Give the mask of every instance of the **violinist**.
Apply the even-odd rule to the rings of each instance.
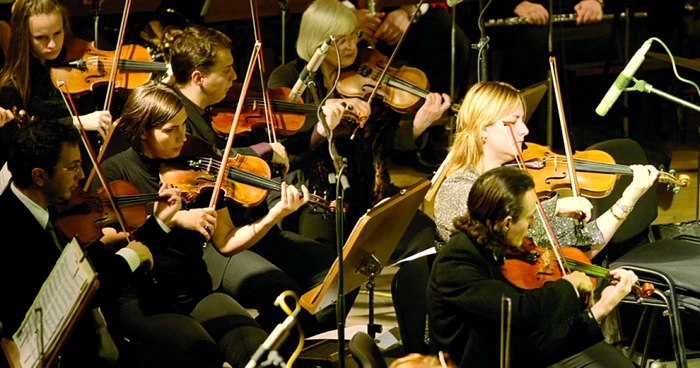
[[[226,96],[237,76],[234,69],[234,60],[231,52],[232,44],[231,40],[218,30],[198,25],[189,25],[174,42],[170,51],[170,63],[176,89],[183,96],[187,113],[187,132],[208,142],[219,149],[223,149],[226,141],[218,137],[211,125],[211,117],[205,112],[205,108],[221,102]],[[289,167],[289,160],[284,146],[278,142],[270,143],[266,141],[258,142],[248,141],[246,146],[240,138],[234,143],[235,151],[246,155],[255,155],[273,163]]]
[[[10,48],[0,76],[0,105],[6,109],[18,108],[23,109],[31,116],[47,119],[59,119],[64,123],[78,125],[77,119],[72,119],[63,102],[60,91],[54,87],[50,74],[50,65],[62,62],[67,52],[67,40],[70,40],[70,26],[68,14],[63,6],[57,0],[18,0],[13,5],[11,22],[12,30]],[[109,111],[96,111],[80,117],[86,130],[95,131],[104,137],[113,121]]]
[[[512,300],[512,320],[510,361],[514,367],[544,367],[560,361],[556,366],[569,367],[634,367],[618,350],[604,342],[599,323],[603,317],[612,311],[637,281],[637,276],[631,271],[620,269],[609,271],[616,283],[605,287],[598,301],[588,308],[581,298],[588,297],[592,290],[591,280],[583,273],[575,271],[533,290],[523,291],[512,286],[500,270],[504,255],[509,249],[519,249],[527,233],[534,225],[537,196],[532,178],[518,168],[500,167],[486,172],[476,179],[468,197],[468,212],[456,218],[454,224],[456,231],[447,244],[439,253],[432,267],[427,296],[432,351],[445,350],[462,367],[497,367],[499,362],[499,336],[501,296],[505,295]]]
[[[391,157],[417,149],[415,140],[450,107],[450,96],[430,93],[414,116],[406,115],[400,116],[376,100],[377,106],[372,106],[372,114],[362,130],[351,140],[348,134],[343,135],[337,127],[341,116],[338,112],[328,121],[330,128],[336,130],[338,153],[349,161],[347,174],[350,185],[347,214],[348,222],[351,227],[366,210],[383,198],[396,193],[397,189],[392,185],[385,163]],[[277,68],[272,72],[268,85],[272,88],[293,86],[304,66],[321,44],[332,34],[335,38],[340,54],[331,46],[316,75],[316,84],[320,96],[324,96],[333,85],[338,69],[338,56],[340,56],[340,68],[346,68],[353,64],[358,54],[357,45],[362,35],[353,12],[336,0],[315,0],[303,14],[296,46],[299,58]],[[335,171],[329,161],[327,145],[323,145],[313,152],[306,147],[300,156],[305,164],[304,168],[293,174],[294,179],[306,183],[314,193],[327,193],[334,198],[335,189],[327,181],[327,173]],[[333,225],[310,225],[318,222],[323,223],[318,214],[301,212],[298,227],[317,232],[321,229],[333,229]],[[329,239],[333,245],[335,235],[314,234],[308,237]],[[308,101],[311,95],[307,89],[303,100]],[[310,115],[306,119],[315,121],[315,117]],[[361,105],[353,103],[356,109]]]
[[[0,229],[4,238],[0,252],[0,275],[3,281],[0,287],[0,294],[6,302],[0,303],[0,319],[3,324],[3,337],[11,338],[20,325],[38,292],[59,258],[65,243],[54,229],[51,213],[54,205],[70,198],[72,189],[77,187],[84,174],[81,168],[80,139],[78,131],[72,127],[52,120],[33,122],[23,125],[17,136],[17,143],[8,164],[13,177],[10,185],[0,196]],[[100,286],[96,300],[98,305],[105,305],[133,279],[132,274],[139,266],[153,267],[153,258],[149,248],[139,241],[124,242],[125,237],[112,234],[86,247],[87,254],[99,274]],[[68,366],[97,366],[97,347],[94,330],[90,326],[90,318],[84,318],[62,352],[62,365]],[[168,203],[157,204],[152,217],[134,233],[136,239],[148,244],[164,234],[167,229],[163,224],[168,222],[180,206],[179,190],[161,188],[159,194],[170,197]]]
[[[219,290],[226,292],[228,300],[233,303],[232,295],[245,306],[259,310],[258,322],[269,331],[285,318],[277,315],[274,299],[283,291],[290,289],[300,294],[322,282],[336,255],[318,243],[294,235],[279,232],[275,226],[280,220],[309,201],[308,191],[303,186],[301,191],[282,183],[282,201],[270,209],[258,206],[249,211],[232,204],[218,209],[190,207],[179,211],[172,219],[170,236],[163,238],[158,252],[154,252],[155,265],[153,272],[165,296],[159,301],[153,301],[156,314],[136,299],[126,301],[120,307],[119,326],[133,338],[154,343],[168,340],[173,330],[161,331],[159,316],[175,307],[184,313],[175,326],[189,321],[188,314],[196,318],[195,310],[216,311],[216,299],[224,296]],[[151,82],[138,87],[128,97],[118,127],[133,147],[109,158],[103,165],[106,176],[111,180],[127,180],[143,192],[152,191],[160,185],[159,170],[165,160],[177,159],[187,141],[194,138],[186,135],[187,114],[183,100],[174,89],[164,84]],[[262,329],[240,306],[235,309],[243,313],[218,329],[225,336],[211,335],[221,343],[227,342],[226,360],[234,366],[242,366],[242,358],[248,359],[265,337]],[[213,250],[223,261],[223,265],[217,264],[215,269],[205,263],[204,254]],[[180,343],[191,343],[203,338],[202,333],[194,331],[192,337]],[[239,264],[229,269],[238,273],[223,274],[227,265]],[[203,239],[212,242],[203,249]],[[150,300],[149,295],[140,295],[140,299]],[[313,317],[306,312],[305,317],[313,322]],[[209,332],[211,326],[203,324]]]
[[[448,240],[453,227],[452,220],[468,210],[464,197],[470,190],[475,180],[484,173],[515,159],[512,139],[503,122],[510,122],[518,145],[522,146],[529,131],[523,120],[524,114],[524,104],[521,94],[510,85],[502,82],[481,82],[473,86],[468,92],[458,114],[456,138],[445,168],[447,176],[438,190],[435,202],[435,218],[438,229],[438,240],[444,243]],[[650,165],[632,165],[633,179],[616,204],[593,221],[588,221],[587,232],[575,231],[572,216],[575,212],[585,213],[586,220],[590,220],[592,204],[583,197],[561,197],[557,195],[541,203],[562,246],[575,246],[581,248],[591,259],[600,252],[632,210],[637,201],[655,182],[658,175],[657,169]],[[549,242],[546,238],[544,228],[539,219],[529,234],[538,245],[548,247]]]

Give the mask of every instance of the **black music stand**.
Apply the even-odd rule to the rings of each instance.
[[[526,124],[528,122],[547,91],[548,81],[543,81],[527,87],[521,90],[520,92],[525,102],[525,106],[524,106],[527,115],[523,117],[523,120]]]
[[[386,265],[390,257],[431,185],[430,180],[422,179],[418,183],[379,203],[359,219],[345,244],[343,251],[344,276],[343,289],[346,294],[366,282],[370,293],[369,334],[373,335],[377,328],[373,322],[373,307],[371,302],[373,299],[374,279]],[[338,296],[338,259],[336,259],[322,284],[301,296],[300,304],[311,313],[315,313],[321,309],[335,302]]]

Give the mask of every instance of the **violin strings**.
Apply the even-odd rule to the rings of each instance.
[[[576,169],[580,169],[582,171],[590,171],[607,173],[616,174],[631,174],[632,170],[628,166],[617,164],[612,164],[604,163],[581,159],[573,159],[576,166]],[[545,159],[545,163],[550,162],[554,163],[555,162],[564,165],[568,164],[568,160],[563,157],[557,157],[547,156]]]
[[[281,189],[280,183],[273,180],[262,177],[234,167],[230,167],[228,172],[236,174],[240,177],[238,179],[248,180],[248,182],[241,181],[246,184],[262,187],[264,189],[280,191]],[[210,166],[216,169],[220,168],[221,161],[210,158],[201,158],[202,161],[209,162],[211,165],[203,164],[198,164],[194,165],[199,169],[205,170],[207,169],[201,166],[209,167]],[[316,204],[327,206],[328,205],[326,200],[314,194],[310,194],[310,201]]]

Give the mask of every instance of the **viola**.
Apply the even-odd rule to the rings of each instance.
[[[421,100],[429,94],[427,77],[423,71],[413,67],[403,66],[399,68],[389,67],[382,81],[378,81],[387,62],[387,57],[373,49],[359,49],[357,57],[353,66],[341,72],[340,79],[336,88],[340,94],[347,97],[367,98],[375,87],[379,83],[377,94],[383,98],[384,103],[399,113],[408,113],[414,111],[419,107]],[[459,112],[459,104],[452,104],[451,111]]]
[[[626,165],[616,164],[613,158],[607,152],[596,150],[586,150],[573,153],[574,164],[581,194],[591,198],[603,198],[610,194],[619,175],[632,175],[633,171]],[[533,178],[537,195],[544,196],[561,189],[570,189],[571,181],[567,169],[567,161],[565,156],[554,153],[551,148],[527,142],[527,146],[523,151],[523,157],[526,167]],[[667,185],[676,193],[683,187],[689,185],[689,177],[684,174],[675,176],[675,170],[668,172],[660,171],[658,181]]]
[[[196,202],[200,196],[206,192],[211,192],[215,186],[216,178],[222,163],[222,157],[215,152],[207,142],[197,137],[189,136],[179,157],[165,162],[161,166],[160,171],[161,181],[173,185],[181,189],[183,201],[190,203]],[[271,179],[271,173],[269,165],[261,158],[238,154],[227,160],[228,173],[221,188],[226,199],[246,208],[254,207],[262,203],[265,199],[269,190],[280,191],[281,184]],[[311,203],[332,211],[332,206],[327,200],[312,194]]]
[[[303,127],[307,114],[315,114],[318,108],[313,104],[305,104],[301,98],[291,102],[288,97],[291,90],[287,88],[268,89],[272,111],[272,124],[277,134],[284,135],[293,135]],[[248,92],[235,134],[251,132],[253,128],[264,128],[268,126],[265,114],[265,105],[261,93]],[[224,102],[207,108],[212,120],[212,128],[220,136],[227,137],[230,131],[236,107],[230,103],[238,100],[238,93],[241,85],[235,85],[230,91],[225,100],[232,102]],[[363,123],[367,120],[367,116],[359,116],[349,107],[344,113],[343,118],[357,124]]]
[[[563,275],[561,269],[557,264],[556,258],[552,251],[536,246],[531,238],[524,238],[521,247],[516,251],[508,251],[500,269],[505,278],[514,286],[524,290],[530,290],[542,287],[545,283],[561,279]],[[585,254],[577,248],[571,247],[563,247],[562,250],[569,269],[582,272],[591,277],[592,286],[596,286],[596,278],[611,279],[608,269],[593,265]],[[642,297],[647,297],[653,294],[654,288],[652,284],[633,285],[633,292]]]
[[[70,199],[63,203],[54,206],[58,216],[54,226],[68,238],[77,237],[80,244],[88,244],[102,237],[102,228],[115,225],[119,223],[116,211],[111,205],[104,188],[100,188],[96,193],[90,193],[78,188],[73,191]],[[109,183],[111,191],[114,195],[114,200],[124,216],[125,224],[130,231],[136,229],[144,224],[148,216],[146,204],[169,199],[155,194],[139,194],[138,190],[130,182],[119,180]]]
[[[79,94],[91,92],[96,85],[108,84],[111,73],[115,51],[100,50],[95,47],[94,43],[75,38],[68,38],[66,42],[66,62],[51,67],[51,78],[57,89],[61,87],[57,84],[58,79],[71,85],[71,93]],[[122,46],[120,50],[120,59],[114,88],[123,89],[133,89],[151,80],[153,73],[165,72],[167,68],[165,63],[152,61],[148,50],[140,45],[133,44]]]

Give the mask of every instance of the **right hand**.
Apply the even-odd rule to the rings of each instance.
[[[325,117],[327,123],[330,129],[333,130],[341,123],[345,110],[352,110],[353,113],[358,116],[369,116],[371,112],[371,108],[366,101],[356,98],[350,98],[346,99],[328,99],[322,107],[322,111]],[[319,134],[326,137],[327,133],[324,128],[322,123],[318,121],[316,128]],[[366,121],[366,119],[362,119],[360,123],[360,128],[363,128]],[[348,109],[351,105],[352,109]]]
[[[286,149],[283,144],[278,142],[273,142],[275,143],[270,143],[273,155],[271,161],[271,162],[275,164],[279,164],[284,166],[284,174],[288,171],[290,165],[289,163],[289,159],[287,154]]]
[[[593,289],[591,281],[589,277],[583,273],[579,271],[574,271],[569,274],[563,276],[562,278],[572,284],[576,290],[578,290],[582,298],[586,294],[591,292]]]
[[[542,5],[534,3],[527,1],[523,1],[518,4],[514,10],[515,14],[520,17],[524,17],[528,19],[529,23],[542,26],[547,24],[549,20],[549,14],[547,10]]]
[[[10,121],[14,120],[14,116],[11,110],[0,108],[0,128]]]
[[[376,13],[375,17],[370,14],[369,10],[365,9],[354,9],[353,11],[356,17],[357,21],[357,27],[361,29],[363,33],[363,39],[371,43],[377,43],[378,39],[375,37],[375,33],[379,28],[382,23],[382,19],[386,14],[382,12]]]
[[[204,209],[179,210],[171,222],[172,225],[185,229],[199,232],[208,241],[209,241],[216,228],[217,220],[217,214],[215,209],[209,208],[202,208]]]
[[[96,131],[104,138],[105,138],[111,126],[112,122],[112,117],[110,111],[96,111],[86,115],[80,115],[80,120],[85,130],[92,131]],[[74,125],[79,126],[77,121],[74,117]]]
[[[126,248],[129,248],[135,251],[139,257],[140,265],[146,265],[150,271],[153,267],[153,257],[148,247],[142,243],[137,241],[131,241]]]

